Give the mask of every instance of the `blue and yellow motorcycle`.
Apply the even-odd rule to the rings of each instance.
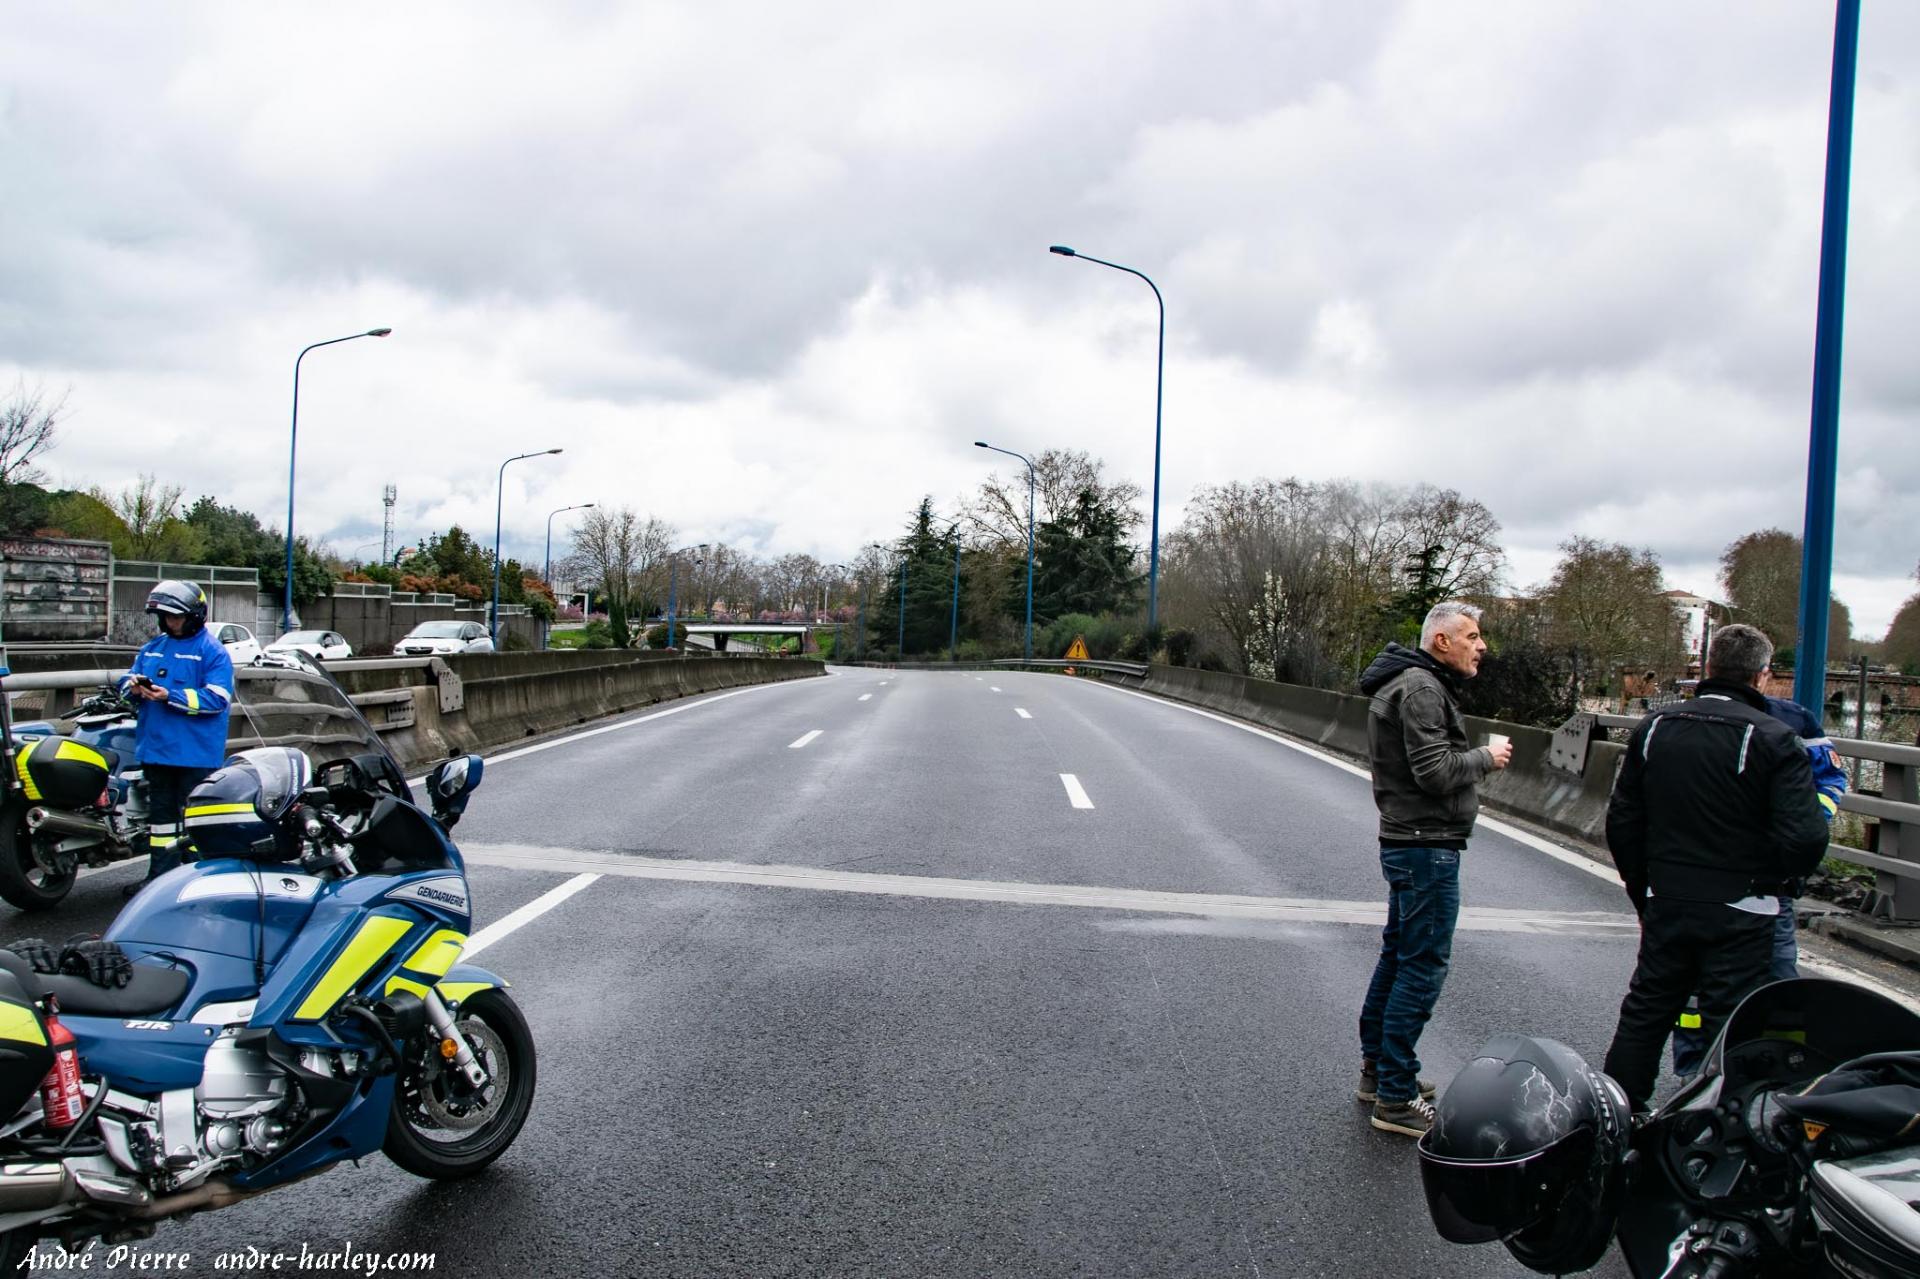
[[[374,740],[371,748],[313,765],[300,749],[272,744],[241,752],[191,794],[184,823],[199,858],[151,881],[100,940],[58,957],[0,951],[0,1269],[16,1264],[42,1238],[73,1248],[98,1235],[120,1240],[149,1236],[161,1220],[234,1203],[381,1150],[404,1169],[428,1178],[461,1178],[485,1168],[514,1142],[533,1104],[536,1045],[502,979],[459,961],[470,929],[470,897],[461,857],[449,834],[483,770],[478,755],[445,761],[426,780],[432,813],[416,805],[404,775]]]

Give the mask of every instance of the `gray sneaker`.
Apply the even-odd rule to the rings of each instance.
[[[1355,1095],[1357,1102],[1372,1104],[1378,1100],[1377,1085],[1378,1081],[1377,1068],[1373,1062],[1363,1059],[1359,1083]],[[1437,1089],[1432,1081],[1423,1078],[1416,1080],[1420,1097],[1429,1101],[1433,1100],[1437,1094]]]
[[[1434,1122],[1435,1110],[1432,1102],[1424,1098],[1417,1097],[1409,1101],[1399,1102],[1376,1101],[1370,1119],[1371,1126],[1380,1130],[1419,1138],[1428,1132]]]

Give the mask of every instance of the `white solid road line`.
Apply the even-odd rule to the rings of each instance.
[[[857,700],[863,702],[871,699],[873,695],[872,693],[867,693],[859,696]]]
[[[475,933],[468,940],[461,954],[462,960],[470,960],[487,947],[555,907],[601,878],[599,873],[583,872]]]
[[[1015,712],[1018,716],[1024,719],[1033,719],[1032,715],[1024,708],[1016,707]]]
[[[1387,914],[1384,902],[1295,899],[929,877],[790,866],[664,858],[513,844],[474,844],[464,851],[470,862],[514,869],[596,873],[604,876],[1029,905],[1055,905],[1188,916],[1263,920],[1278,923],[1343,923],[1382,927]],[[1637,920],[1631,913],[1547,911],[1528,909],[1462,907],[1457,926],[1461,930],[1518,933],[1617,936],[1637,930]]]
[[[1084,788],[1074,774],[1063,773],[1059,775],[1073,807],[1077,809],[1093,809],[1094,805]]]
[[[798,749],[803,748],[821,735],[823,730],[811,730],[789,745],[789,749]]]

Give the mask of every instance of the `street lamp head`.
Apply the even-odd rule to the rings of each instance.
[[[383,337],[390,335],[393,330],[389,327],[382,327],[367,331],[366,336]]]
[[[578,509],[594,509],[598,505],[595,503],[590,503],[584,504]]]
[[[1049,252],[1055,254],[1068,257],[1072,257],[1077,256],[1075,250],[1069,246],[1061,245],[1053,245],[1049,247]]]
[[[565,451],[561,448],[553,448],[545,451],[549,455],[559,454]]]
[[[983,441],[975,441],[974,443],[975,447],[986,448],[992,447]]]

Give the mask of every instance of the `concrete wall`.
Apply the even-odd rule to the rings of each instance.
[[[1584,774],[1578,778],[1547,765],[1552,733],[1545,729],[1468,716],[1470,739],[1481,744],[1490,732],[1510,736],[1515,753],[1510,766],[1489,778],[1480,788],[1483,806],[1509,813],[1604,848],[1605,808],[1622,753],[1620,744],[1593,742]],[[1143,681],[1124,680],[1147,691],[1268,726],[1364,761],[1367,755],[1368,697],[1188,668],[1154,665]]]
[[[333,673],[349,694],[364,695],[403,690],[409,695],[411,725],[381,730],[384,742],[410,771],[451,754],[479,752],[682,696],[748,685],[822,676],[825,668],[818,662],[792,659],[734,656],[687,657],[616,650],[454,656],[429,667],[412,666],[381,670],[339,666]],[[387,718],[383,706],[365,706],[369,720],[378,727]]]

